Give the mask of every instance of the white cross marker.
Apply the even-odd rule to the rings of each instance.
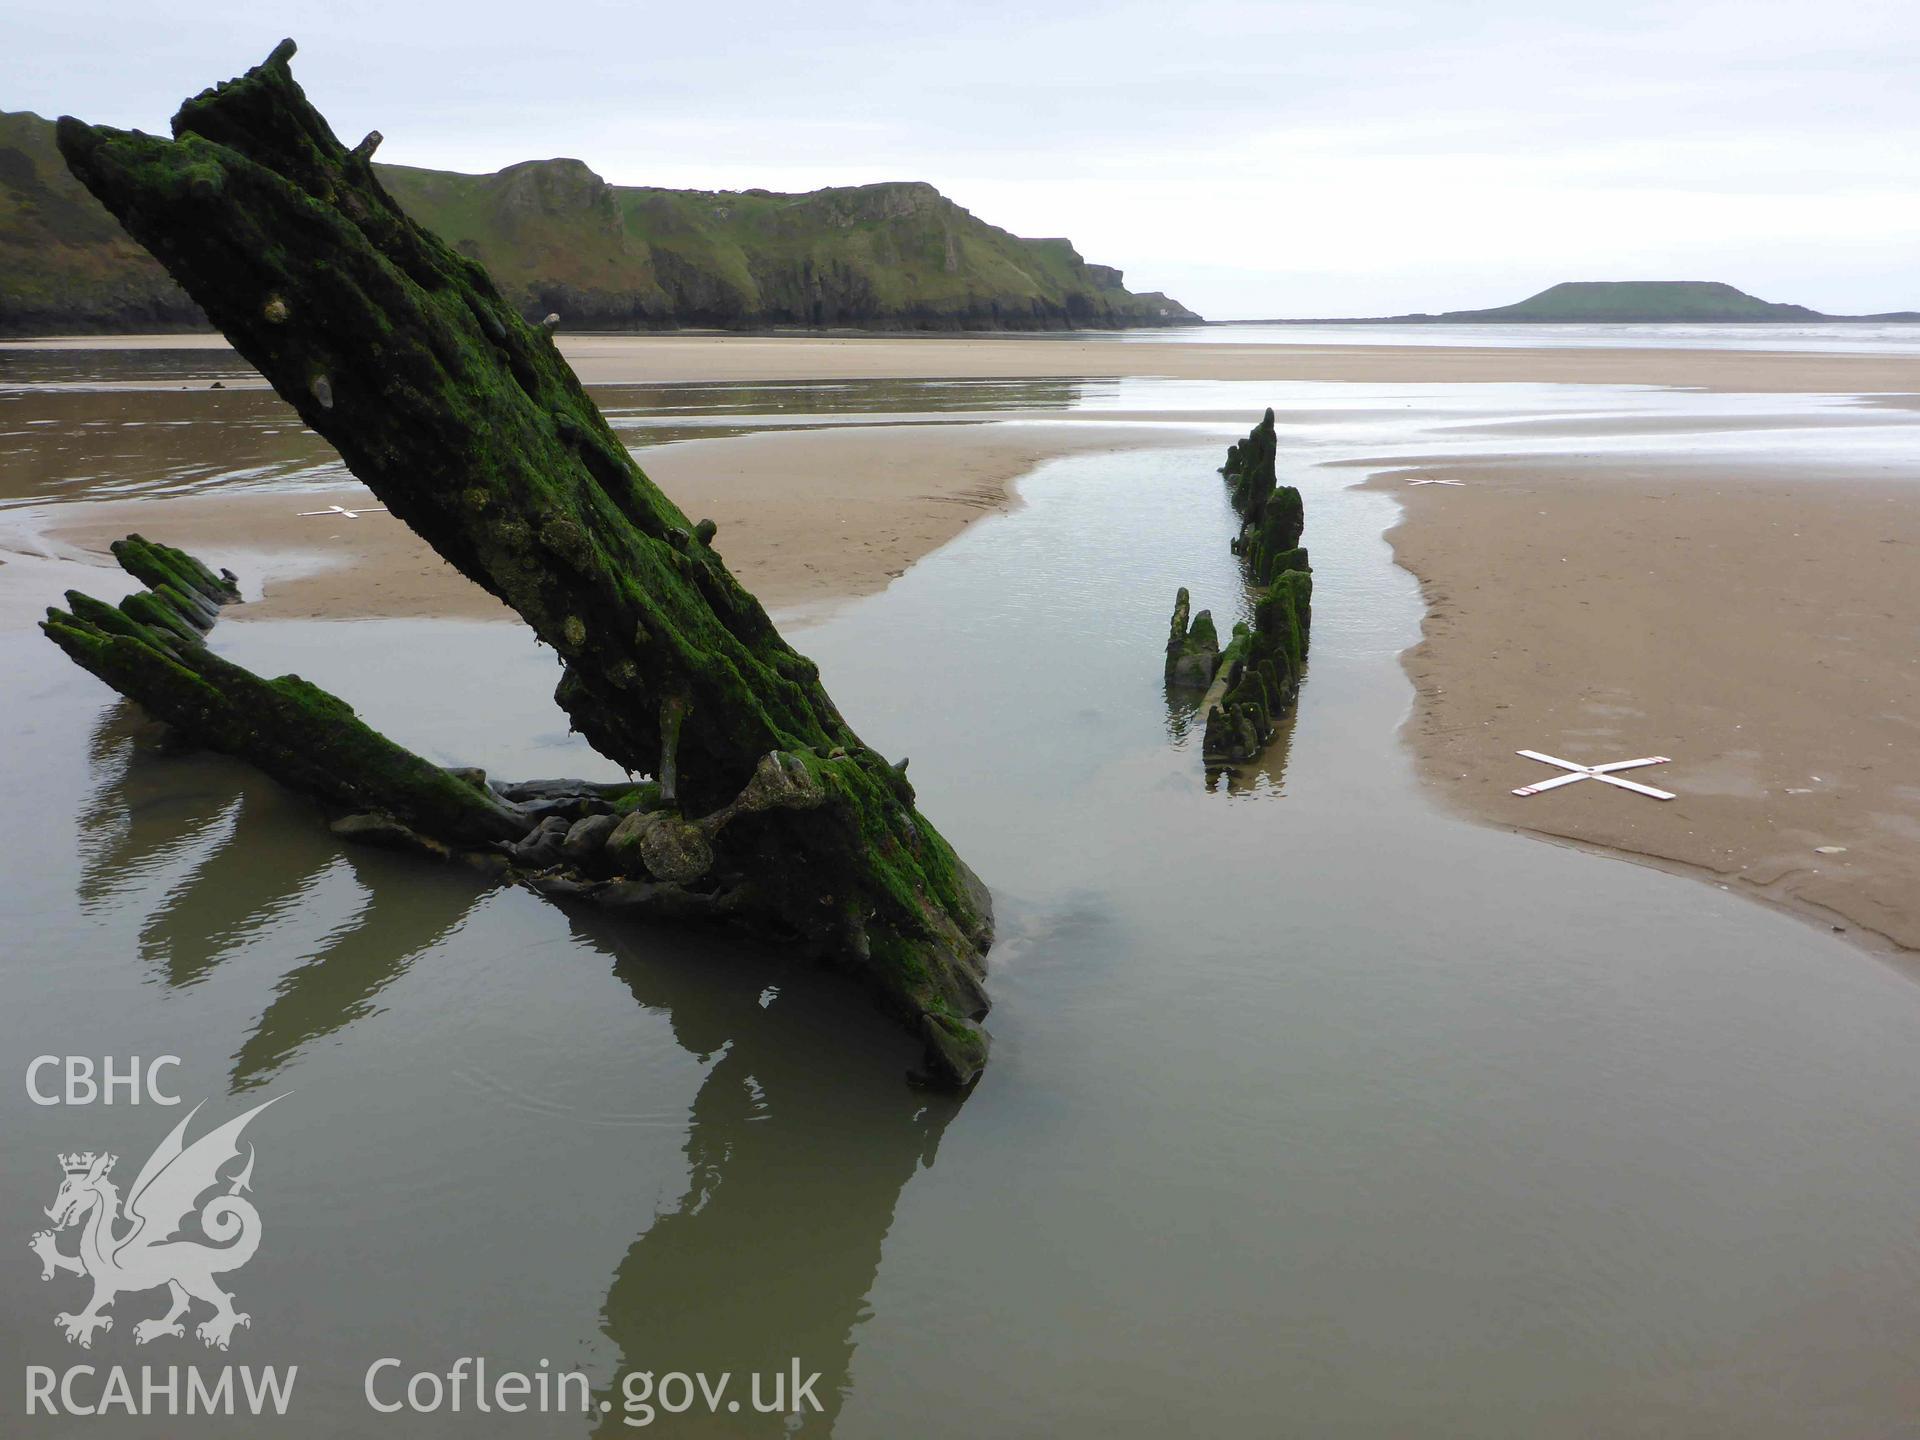
[[[346,518],[357,518],[364,513],[386,513],[386,507],[362,507],[358,509],[348,509],[337,504],[317,512],[299,512],[298,518],[309,518],[319,516],[331,517],[336,515]]]
[[[1464,482],[1452,479],[1430,479],[1414,479],[1407,483],[1414,486],[1431,485],[1462,486]]]
[[[1570,762],[1532,750],[1518,750],[1519,755],[1573,772],[1532,785],[1514,789],[1513,795],[1526,797],[1585,779],[1594,779],[1663,801],[1676,798],[1675,794],[1617,777],[1617,771],[1670,762],[1670,757],[1648,757],[1593,766],[1588,766]]]

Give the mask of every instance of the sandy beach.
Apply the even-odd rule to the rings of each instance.
[[[1285,1434],[1341,1440],[1920,1440],[1920,194],[1911,180],[1920,6],[1259,5],[974,7],[521,5],[256,8],[24,2],[6,33],[15,82],[0,120],[0,767],[6,804],[1,1202],[16,1228],[0,1331],[37,1434],[329,1440],[371,1432],[466,1440],[640,1432],[766,1440],[1131,1440]]]
[[[1572,456],[1547,465],[1498,460],[1387,470],[1368,482],[1400,497],[1406,517],[1389,535],[1399,561],[1420,578],[1428,608],[1422,643],[1404,658],[1418,697],[1406,730],[1428,783],[1454,807],[1491,822],[1711,872],[1720,882],[1784,903],[1868,940],[1920,949],[1920,660],[1912,602],[1920,572],[1920,491],[1909,474],[1583,462]],[[1509,792],[1562,773],[1514,753],[1523,747],[1587,765],[1660,754],[1673,760],[1629,776],[1678,795],[1663,803],[1587,780],[1527,799]],[[1462,481],[1460,486],[1409,486],[1412,476]]]
[[[566,334],[557,338],[561,351],[586,383],[932,378],[1159,377],[1228,380],[1391,382],[1519,382],[1652,385],[1763,393],[1920,393],[1920,363],[1911,357],[1866,354],[1625,348],[1549,348],[1437,346],[1243,344],[1054,336],[793,336]],[[212,334],[107,337],[85,336],[0,342],[0,349],[223,349],[226,341]]]
[[[1015,503],[1012,481],[1045,459],[1066,454],[1190,440],[1191,432],[1060,421],[999,428],[980,425],[854,426],[686,441],[650,448],[642,457],[647,472],[693,518],[712,518],[719,528],[715,547],[770,610],[793,615],[875,591],[979,517]],[[452,617],[514,619],[505,606],[456,571],[404,525],[378,512],[334,520],[308,512],[378,504],[363,487],[350,489],[100,502],[51,506],[24,519],[0,511],[0,614],[15,623],[38,616],[48,597],[87,580],[80,564],[111,564],[107,546],[132,530],[164,538],[246,577],[249,618]]]
[[[1390,540],[1426,590],[1425,641],[1405,658],[1417,695],[1407,731],[1425,778],[1448,805],[1484,821],[1708,873],[1719,883],[1789,905],[1870,945],[1920,948],[1920,682],[1911,605],[1920,563],[1920,494],[1910,475],[1698,458],[1683,465],[1608,463],[1582,454],[1583,425],[1567,433],[1565,452],[1537,450],[1553,425],[1488,426],[1486,457],[1411,468],[1401,456],[1367,483],[1393,490],[1406,509]],[[1024,414],[1019,425],[885,423],[680,442],[645,450],[642,464],[691,515],[719,523],[718,550],[771,607],[792,616],[879,588],[977,518],[1013,503],[1012,482],[1042,459],[1081,450],[1192,442],[1194,430],[1105,424],[1083,412]],[[1032,338],[844,338],[584,335],[560,343],[589,382],[1154,375],[1204,379],[1625,384],[1767,394],[1872,395],[1871,407],[1909,409],[1920,392],[1920,361],[1902,356],[1724,351],[1282,346]],[[135,525],[233,566],[257,585],[256,617],[504,615],[501,608],[386,517],[334,522],[294,513],[367,499],[359,489],[290,501],[273,494],[58,506],[34,513],[42,528],[0,565],[0,606],[17,625],[109,542]],[[1509,792],[1553,773],[1513,753],[1523,747],[1589,763],[1659,753],[1673,758],[1644,777],[1680,795],[1663,804],[1588,781],[1525,800]],[[135,347],[216,346],[213,337],[158,336],[110,342]],[[1527,455],[1498,453],[1502,431],[1535,445]],[[1414,473],[1464,485],[1408,487]]]

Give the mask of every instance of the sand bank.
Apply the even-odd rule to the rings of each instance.
[[[1407,518],[1391,535],[1399,558],[1422,580],[1430,609],[1423,643],[1405,658],[1418,692],[1409,734],[1426,778],[1457,809],[1485,820],[1705,871],[1862,935],[1920,948],[1920,651],[1911,612],[1920,566],[1920,489],[1909,476],[1718,460],[1637,463],[1581,458],[1590,416],[1569,427],[1561,454],[1437,460],[1419,473],[1467,480],[1465,487],[1404,488],[1405,457],[1375,483],[1399,488]],[[566,354],[591,382],[1161,375],[1255,380],[1575,382],[1680,386],[1706,390],[1871,395],[1874,406],[1911,408],[1920,392],[1920,361],[1910,357],[1717,351],[1226,345],[1024,337],[562,336]],[[770,606],[787,611],[873,590],[976,518],[1008,503],[1008,484],[1037,461],[1074,450],[1192,442],[1194,431],[1054,417],[1011,424],[877,425],[685,442],[646,451],[645,467],[690,514],[719,522],[718,549]],[[134,527],[229,564],[265,590],[255,616],[504,615],[393,520],[296,519],[294,512],[366,498],[356,492],[57,506],[0,518],[14,532],[0,566],[0,619],[20,624],[64,583],[95,586],[105,542]],[[1663,804],[1588,781],[1525,800],[1508,792],[1555,773],[1512,754],[1523,747],[1590,762],[1659,753],[1674,759],[1645,777],[1681,796]],[[219,346],[217,336],[58,341],[73,346]],[[1560,421],[1482,426],[1490,452],[1503,436],[1552,439]],[[21,514],[44,527],[23,537]]]
[[[1691,464],[1491,458],[1378,473],[1368,484],[1395,490],[1405,518],[1389,535],[1399,561],[1420,578],[1428,606],[1423,641],[1403,658],[1418,694],[1407,731],[1425,777],[1455,808],[1488,821],[1709,871],[1731,885],[1908,948],[1920,948],[1920,647],[1913,606],[1920,589],[1920,487],[1906,474],[1715,462]],[[1587,780],[1527,799],[1509,791],[1561,773],[1513,753],[1525,747],[1587,764],[1656,754],[1673,760],[1631,776],[1679,795],[1663,803]],[[1407,486],[1411,476],[1464,480],[1463,486]]]
[[[1920,356],[1637,348],[1544,348],[1196,343],[1050,336],[795,336],[561,334],[561,350],[587,384],[824,379],[1110,377],[1149,376],[1200,379],[1388,382],[1514,382],[1664,385],[1723,391],[1851,393],[1920,393]],[[0,343],[0,349],[225,348],[218,336],[69,337]]]
[[[713,518],[720,529],[714,546],[767,607],[791,614],[878,590],[974,519],[1009,505],[1013,480],[1051,456],[1193,441],[1192,430],[1064,421],[1009,425],[864,426],[686,441],[648,449],[641,458],[648,473],[693,518]],[[454,570],[403,524],[383,514],[330,518],[300,513],[378,504],[364,488],[61,504],[0,515],[0,624],[27,624],[66,587],[103,588],[88,566],[109,565],[108,544],[133,530],[179,546],[240,574],[250,599],[248,618],[427,617],[512,618],[506,607]]]

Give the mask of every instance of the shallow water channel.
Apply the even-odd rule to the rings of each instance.
[[[225,1360],[300,1365],[298,1402],[274,1436],[623,1434],[616,1415],[369,1415],[361,1377],[379,1356],[440,1373],[464,1355],[503,1369],[583,1369],[599,1388],[626,1371],[820,1371],[823,1410],[801,1432],[879,1439],[988,1435],[1855,1436],[1910,1433],[1920,1371],[1920,988],[1838,939],[1701,882],[1464,823],[1426,801],[1396,735],[1412,696],[1395,656],[1418,637],[1418,593],[1381,541],[1393,500],[1344,488],[1362,473],[1295,462],[1316,573],[1314,649],[1297,721],[1261,764],[1210,781],[1158,674],[1174,588],[1229,616],[1241,597],[1217,459],[1239,423],[1175,448],[1055,460],[1025,479],[1022,509],[982,520],[887,589],[796,635],[865,739],[911,764],[922,807],[995,890],[993,1066],[961,1106],[903,1085],[913,1048],[829,974],[703,931],[637,927],[333,840],[305,805],[225,760],[157,755],[126,708],[33,633],[0,635],[9,836],[0,900],[2,1213],[15,1218],[14,1262],[0,1269],[0,1351],[20,1367],[76,1362],[50,1319],[82,1298],[72,1276],[43,1285],[27,1243],[61,1178],[56,1151],[115,1148],[133,1170],[179,1115],[147,1106],[77,1111],[32,1106],[16,1076],[40,1052],[184,1057],[176,1088],[215,1119],[284,1093],[250,1131],[266,1239],[234,1285],[254,1321]],[[557,669],[516,627],[418,621],[254,622],[232,619],[214,633],[224,654],[330,686],[402,742],[506,776],[600,772],[547,698]],[[216,1363],[197,1344],[131,1341],[158,1296],[134,1297],[89,1364]],[[1083,405],[1249,409],[1251,387],[1101,390]],[[767,1416],[661,1417],[658,1433],[781,1433]],[[23,1431],[181,1435],[180,1420]],[[1479,413],[1511,413],[1501,386],[1469,388]]]

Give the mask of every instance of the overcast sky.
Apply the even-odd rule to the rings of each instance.
[[[1920,0],[1668,0],[1321,3],[761,3],[472,3],[12,0],[0,33],[0,105],[160,131],[182,97],[258,62],[284,33],[300,41],[294,72],[348,143],[378,127],[384,160],[477,171],[535,157],[578,156],[615,183],[790,190],[885,179],[927,179],[981,217],[1024,235],[1069,235],[1089,259],[1123,267],[1133,288],[1164,289],[1213,318],[1373,314],[1506,303],[1561,279],[1707,279],[1840,313],[1920,306]]]

